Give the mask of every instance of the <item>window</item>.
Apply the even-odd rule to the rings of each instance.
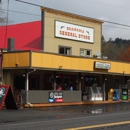
[[[80,56],[87,57],[91,57],[92,53],[91,55],[91,50],[85,49],[80,49]]]
[[[39,88],[39,76],[37,75],[30,75],[29,78],[29,89],[32,90],[38,90]]]
[[[59,53],[61,54],[70,55],[71,53],[71,48],[67,47],[59,47]]]
[[[25,76],[21,75],[14,75],[14,89],[18,90],[25,89]]]

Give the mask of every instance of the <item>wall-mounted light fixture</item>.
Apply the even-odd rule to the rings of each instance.
[[[81,76],[81,79],[83,79],[83,76]]]
[[[59,70],[63,69],[62,68],[62,66],[59,66]]]
[[[18,63],[15,63],[15,66],[18,66]]]

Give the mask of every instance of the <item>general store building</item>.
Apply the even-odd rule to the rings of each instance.
[[[101,52],[101,45],[102,27],[103,21],[61,11],[42,7],[41,10],[42,14],[41,33],[41,42],[39,50],[27,50],[21,51],[13,49],[13,51],[3,52],[3,65],[4,83],[10,85],[15,95],[22,91],[25,103],[37,103],[60,102],[74,102],[87,101],[88,99],[83,97],[84,95],[87,96],[86,92],[86,88],[94,86],[100,87],[102,92],[103,100],[107,100],[107,95],[108,91],[112,88],[118,89],[122,87],[129,87],[128,83],[130,72],[130,65],[129,63],[113,61],[105,59],[100,56]],[[50,95],[55,93],[60,95],[57,95],[62,97],[58,100],[51,99]],[[57,85],[61,85],[62,91],[56,93]],[[69,90],[71,84],[73,87],[73,91]],[[14,42],[11,39],[9,43]]]

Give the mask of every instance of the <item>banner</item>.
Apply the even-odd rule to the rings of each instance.
[[[49,102],[63,102],[63,92],[57,91],[55,92],[49,92]]]

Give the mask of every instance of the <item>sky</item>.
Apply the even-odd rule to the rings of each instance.
[[[63,11],[80,15],[87,17],[88,17],[105,21],[102,26],[102,34],[107,42],[108,39],[111,38],[114,40],[116,39],[114,38],[130,39],[130,20],[129,14],[130,10],[130,0],[83,0],[21,0],[27,2],[55,9]],[[8,13],[9,24],[15,24],[19,23],[28,22],[34,21],[41,20],[41,14],[40,7],[23,3],[13,0],[9,0],[9,7],[8,4],[8,0],[2,0],[2,2],[0,6],[3,11],[5,12],[3,16],[7,16],[7,9],[9,10]],[[125,25],[128,25],[129,27],[125,26],[121,26],[117,24],[112,24],[108,22],[110,22],[117,23]]]

